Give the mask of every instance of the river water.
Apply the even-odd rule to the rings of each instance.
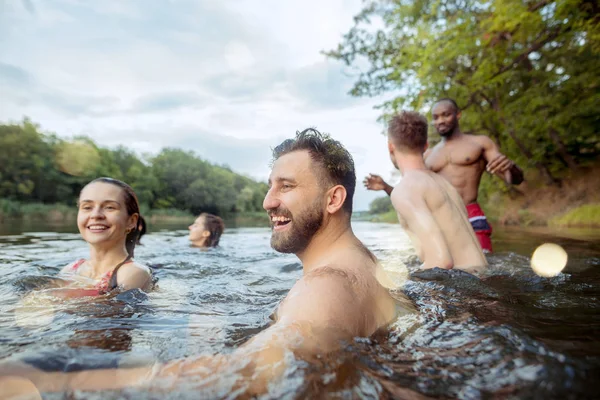
[[[514,229],[496,229],[494,236],[495,253],[489,256],[490,272],[480,280],[455,272],[434,273],[417,271],[418,263],[406,236],[398,225],[353,222],[354,232],[374,253],[399,286],[398,296],[407,296],[418,311],[399,318],[388,335],[371,339],[359,338],[332,357],[322,359],[318,365],[298,361],[290,366],[283,379],[271,386],[265,398],[451,398],[472,399],[505,398],[574,399],[599,397],[594,382],[600,374],[600,234],[592,230],[551,232]],[[154,268],[159,288],[147,295],[136,292],[96,300],[82,299],[59,303],[34,291],[70,261],[88,256],[87,246],[72,227],[11,227],[0,233],[0,360],[24,360],[47,370],[72,370],[134,364],[140,360],[166,360],[202,354],[228,353],[268,325],[269,316],[303,271],[295,256],[275,253],[269,246],[270,231],[266,228],[227,228],[218,249],[203,251],[189,247],[183,226],[155,226],[136,250],[136,259]],[[184,385],[172,392],[158,394],[132,389],[95,393],[70,393],[70,398],[237,398],[225,384],[201,393]],[[550,279],[537,277],[528,266],[533,249],[546,241],[561,244],[569,254],[568,267],[558,276]],[[62,393],[48,398],[64,398]]]

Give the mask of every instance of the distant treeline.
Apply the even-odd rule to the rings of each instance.
[[[269,186],[232,171],[227,167],[212,164],[200,158],[192,152],[171,148],[162,149],[157,155],[140,157],[130,150],[122,146],[112,149],[99,146],[88,137],[79,137],[69,140],[62,139],[53,134],[41,133],[39,126],[26,119],[21,124],[0,124],[0,198],[7,204],[26,203],[62,204],[73,207],[82,187],[91,180],[103,176],[119,179],[131,185],[136,192],[143,210],[172,209],[187,211],[192,213],[207,212],[223,215],[240,212],[262,211],[262,201]]]

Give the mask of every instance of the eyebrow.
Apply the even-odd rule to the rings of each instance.
[[[114,203],[120,205],[120,203],[118,201],[114,200],[104,200],[100,203]],[[93,200],[85,199],[87,200],[83,200],[79,201],[79,204],[86,203],[94,203],[94,201]]]
[[[288,182],[292,183],[296,183],[298,182],[294,179],[289,177],[282,176],[284,177],[277,177],[273,179],[269,178],[268,183],[271,184],[272,184],[273,180],[277,182],[287,181]]]

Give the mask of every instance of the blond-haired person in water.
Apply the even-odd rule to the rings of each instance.
[[[193,224],[188,227],[189,231],[189,239],[193,247],[204,248],[216,247],[219,243],[220,238],[224,230],[224,224],[223,219],[215,215],[208,213],[201,213],[196,219]]]
[[[133,259],[135,247],[146,230],[144,219],[141,217],[138,200],[132,188],[124,182],[110,178],[99,178],[90,182],[82,189],[78,201],[77,226],[84,240],[90,245],[90,255],[88,259],[80,259],[66,266],[61,272],[61,277],[78,284],[76,289],[67,287],[54,292],[57,296],[69,297],[92,296],[105,294],[118,287],[124,290],[139,288],[146,291],[152,284],[151,273],[148,267],[138,263]]]
[[[392,204],[398,215],[399,221],[409,236],[425,269],[437,267],[446,269],[457,268],[471,273],[484,271],[488,265],[468,219],[466,210],[458,191],[443,177],[431,171],[426,167],[423,156],[427,143],[427,133],[428,125],[425,117],[415,112],[403,111],[393,117],[389,123],[388,134],[388,147],[392,163],[402,174],[402,179],[390,194]]]

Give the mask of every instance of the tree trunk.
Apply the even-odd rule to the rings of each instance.
[[[549,130],[549,135],[552,140],[557,147],[559,155],[564,161],[568,168],[572,170],[576,169],[578,166],[576,162],[572,156],[568,152],[565,145],[561,140],[558,133],[552,126]]]

